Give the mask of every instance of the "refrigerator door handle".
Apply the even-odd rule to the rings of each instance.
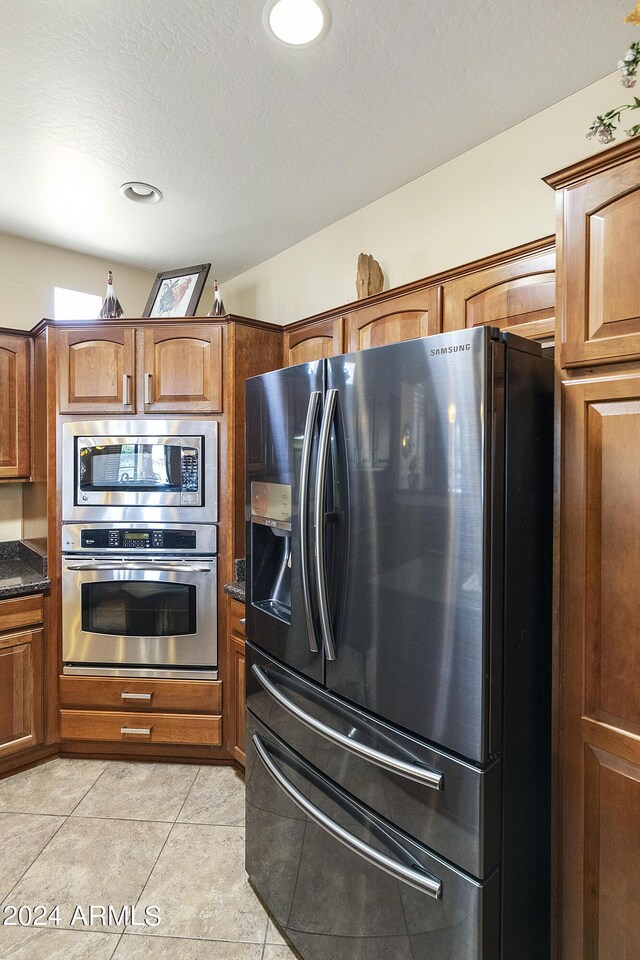
[[[310,715],[281,692],[260,666],[254,662],[252,671],[257,680],[276,702],[293,716],[312,730],[336,745],[383,768],[406,778],[420,783],[433,789],[442,790],[444,777],[442,772],[416,763],[412,763],[394,757],[353,740]]]
[[[327,391],[320,431],[315,492],[315,561],[318,590],[318,599],[321,629],[326,659],[333,662],[336,658],[336,650],[329,610],[325,565],[325,546],[324,509],[330,434],[338,393],[335,388]]]
[[[308,519],[309,481],[313,434],[322,393],[314,391],[310,394],[305,426],[301,460],[300,479],[299,514],[301,553],[301,576],[303,600],[310,650],[314,653],[319,653],[319,645],[311,605],[308,562],[309,547],[308,540]]]
[[[258,756],[276,783],[289,798],[294,803],[302,810],[305,815],[350,850],[396,879],[435,899],[442,899],[442,881],[423,870],[410,867],[381,852],[347,830],[335,821],[304,796],[279,769],[271,757],[264,742],[257,734],[253,734],[252,743]]]

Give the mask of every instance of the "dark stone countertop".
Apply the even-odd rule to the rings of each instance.
[[[225,593],[241,603],[245,604],[245,558],[234,560],[234,571],[236,579],[231,583],[224,585],[223,589]]]
[[[35,545],[19,541],[1,541],[0,546],[0,600],[47,591],[50,586],[50,581],[47,576],[47,558]]]

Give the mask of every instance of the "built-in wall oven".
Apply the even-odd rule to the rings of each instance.
[[[200,678],[217,678],[216,525],[133,523],[62,524],[62,605],[64,674]]]
[[[70,421],[62,425],[62,449],[63,471],[62,498],[63,520],[67,522],[103,521],[135,521],[213,523],[217,522],[217,422],[201,420],[161,420],[147,419]]]

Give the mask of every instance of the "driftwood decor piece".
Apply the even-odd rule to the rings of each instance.
[[[360,253],[358,260],[356,279],[356,289],[358,300],[383,291],[384,281],[384,275],[381,266],[371,255]]]

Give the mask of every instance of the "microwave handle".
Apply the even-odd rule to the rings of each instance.
[[[188,561],[183,561],[175,563],[136,562],[135,560],[128,560],[115,563],[90,561],[68,565],[66,569],[72,571],[120,571],[128,569],[138,570],[159,571],[207,572],[211,572],[211,567],[196,565]]]

